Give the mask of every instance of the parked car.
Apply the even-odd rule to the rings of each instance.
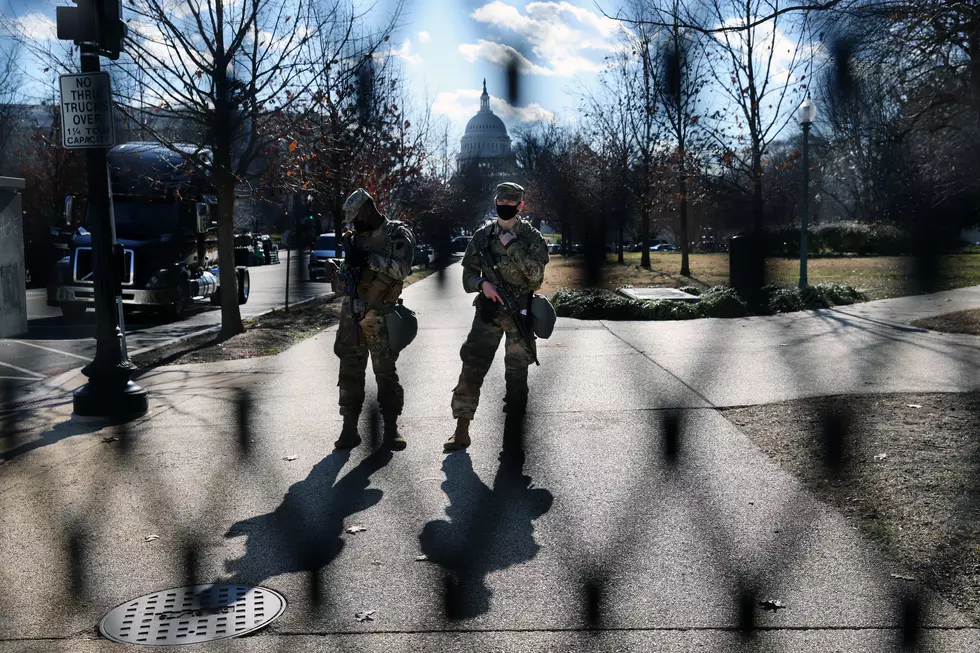
[[[548,243],[548,250],[549,254],[561,254],[561,244],[557,243]]]
[[[423,265],[428,265],[433,260],[432,249],[429,245],[422,243],[417,243],[415,249],[412,265],[414,266]]]
[[[262,235],[260,238],[260,245],[262,249],[265,260],[265,264],[278,264],[280,263],[278,247],[269,235]]]
[[[452,254],[457,254],[462,255],[466,250],[472,237],[466,236],[459,236],[450,240],[449,247],[449,252]]]
[[[651,251],[662,252],[675,252],[678,250],[673,245],[667,244],[659,244],[651,247]]]
[[[327,280],[327,264],[330,258],[340,258],[341,254],[335,233],[327,233],[319,236],[314,244],[310,255],[309,266],[309,277],[311,281],[320,278]]]

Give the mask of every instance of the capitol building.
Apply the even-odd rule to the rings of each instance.
[[[490,99],[484,79],[480,110],[467,124],[460,145],[460,150],[457,160],[457,172],[462,173],[475,165],[481,175],[510,174],[515,171],[515,159],[511,145],[511,141],[504,123],[490,108]]]

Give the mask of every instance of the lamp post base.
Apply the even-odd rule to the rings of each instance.
[[[73,402],[73,414],[80,417],[94,417],[127,420],[134,419],[143,415],[148,411],[148,394],[146,390],[134,382],[126,380],[123,384],[90,381],[74,393]]]

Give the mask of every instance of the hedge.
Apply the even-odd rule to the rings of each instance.
[[[788,289],[770,285],[762,289],[757,306],[750,307],[734,290],[726,286],[716,286],[701,292],[699,304],[669,300],[642,301],[628,298],[607,290],[599,289],[569,290],[560,288],[551,298],[558,317],[593,320],[678,320],[702,318],[734,318],[749,315],[765,315],[846,305],[865,300],[865,296],[852,287],[839,284],[820,284],[802,289]]]

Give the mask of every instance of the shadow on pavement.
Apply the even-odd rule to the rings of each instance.
[[[22,430],[18,424],[6,419],[0,420],[0,462],[8,462],[42,447],[52,445],[71,437],[79,435],[91,434],[105,428],[108,424],[95,421],[85,421],[72,418],[57,424],[38,438],[27,441],[20,439],[33,431],[29,422]]]
[[[515,447],[505,447],[492,489],[487,487],[474,471],[469,455],[464,452],[448,455],[442,464],[446,479],[442,485],[451,503],[446,512],[449,519],[428,522],[420,537],[421,548],[428,558],[446,569],[445,590],[445,615],[452,620],[470,618],[489,612],[493,592],[486,582],[488,574],[532,560],[540,549],[533,536],[533,522],[548,512],[553,504],[553,495],[547,489],[531,488],[531,478],[523,474],[525,452]]]
[[[246,553],[239,559],[225,561],[226,571],[233,574],[232,578],[215,581],[223,583],[259,585],[266,579],[286,573],[305,572],[314,576],[336,558],[344,547],[343,531],[345,518],[379,504],[383,494],[380,489],[368,489],[371,476],[390,462],[393,453],[383,447],[366,458],[339,480],[339,473],[350,458],[350,452],[336,450],[316,465],[306,479],[292,486],[274,512],[242,520],[231,526],[225,538],[247,536]]]
[[[62,316],[53,316],[28,319],[28,333],[16,338],[27,340],[72,340],[82,338],[94,338],[96,333],[96,320],[94,311],[89,311],[81,318],[69,318]],[[179,331],[187,328],[186,319],[210,312],[220,311],[219,307],[207,305],[194,305],[186,309],[186,314],[183,318],[175,320],[162,314],[151,311],[128,312],[124,317],[126,334],[135,333],[156,327],[169,326]],[[191,325],[195,328],[200,328],[200,325]]]

